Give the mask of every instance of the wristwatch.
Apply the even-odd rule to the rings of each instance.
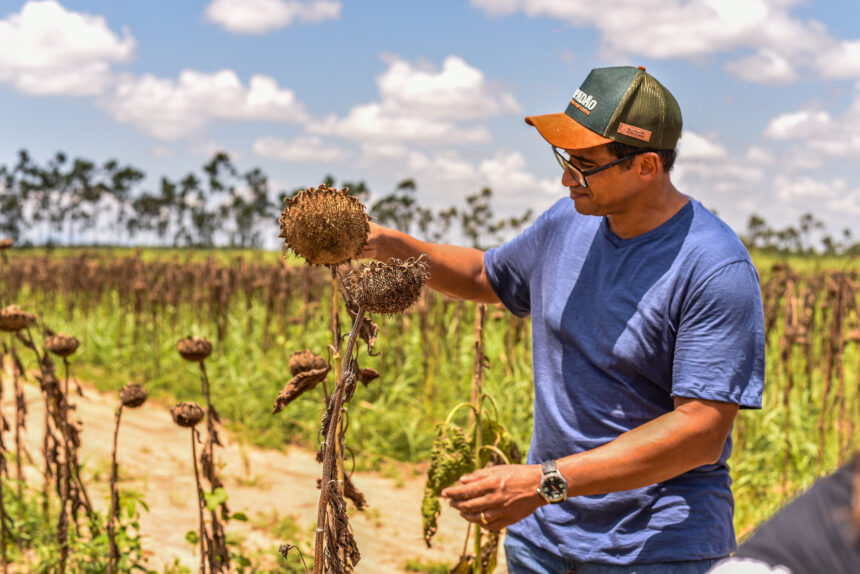
[[[540,496],[550,504],[559,503],[565,500],[567,496],[567,482],[558,470],[555,460],[542,462],[541,464],[543,475],[541,479],[540,486],[536,489]]]

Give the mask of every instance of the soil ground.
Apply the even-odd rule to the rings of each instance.
[[[151,568],[160,572],[176,559],[194,572],[199,565],[198,548],[185,541],[186,532],[197,529],[196,494],[189,431],[174,425],[165,403],[151,400],[138,409],[124,409],[118,443],[119,489],[140,492],[150,509],[141,516],[142,543]],[[289,516],[298,526],[302,549],[312,554],[312,532],[316,517],[319,492],[315,482],[322,472],[313,452],[290,446],[279,452],[241,445],[224,429],[220,433],[224,448],[215,451],[231,512],[243,512],[250,520],[246,523],[231,521],[227,530],[241,538],[247,555],[256,550],[270,557],[276,565],[278,544],[295,541],[278,539],[276,524]],[[404,572],[407,560],[454,564],[462,549],[467,524],[456,513],[445,505],[432,549],[427,549],[422,537],[420,508],[425,478],[414,466],[402,465],[396,473],[356,472],[352,481],[365,494],[369,507],[363,512],[351,513],[351,522],[362,558],[355,572],[375,573]],[[70,418],[83,421],[81,458],[91,498],[102,509],[106,508],[115,412],[119,403],[116,393],[104,394],[84,385],[84,397],[73,397],[76,408]],[[25,446],[37,462],[41,460],[43,402],[37,386],[25,383],[28,410]],[[14,422],[14,403],[10,387],[1,407],[8,421]],[[42,476],[36,468],[25,465],[27,484],[41,486]],[[6,444],[14,451],[14,433],[6,433]],[[501,548],[497,572],[505,572]]]

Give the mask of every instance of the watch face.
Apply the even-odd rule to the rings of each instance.
[[[559,476],[551,475],[545,477],[541,484],[541,492],[546,499],[552,502],[563,501],[566,497],[567,486],[565,480]]]

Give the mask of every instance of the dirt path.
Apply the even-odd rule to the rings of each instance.
[[[119,437],[120,488],[141,492],[150,509],[141,516],[142,542],[152,568],[160,571],[175,559],[195,571],[200,555],[185,539],[186,532],[197,529],[196,496],[190,450],[189,430],[174,426],[166,405],[150,400],[138,410],[124,409]],[[240,446],[226,430],[220,435],[226,447],[216,452],[232,512],[242,511],[250,518],[248,523],[231,522],[227,531],[242,536],[245,549],[260,549],[276,557],[280,542],[270,526],[280,518],[292,516],[307,541],[316,519],[318,492],[315,485],[322,469],[311,452],[292,447],[280,452]],[[427,549],[423,541],[420,513],[424,476],[413,476],[412,467],[405,467],[400,480],[373,473],[356,473],[352,480],[367,498],[369,509],[352,514],[351,521],[362,558],[356,570],[360,573],[404,572],[407,559],[453,563],[461,551],[466,525],[452,509],[444,507],[433,549]],[[95,389],[84,387],[85,398],[75,397],[76,412],[71,415],[83,421],[82,458],[90,478],[87,484],[95,505],[106,508],[115,410],[119,402],[115,394],[100,394]],[[27,448],[38,463],[42,436],[43,405],[37,386],[25,384],[29,412],[25,439]],[[11,388],[1,406],[8,421],[14,422]],[[36,468],[26,467],[28,485],[41,485],[41,476]],[[14,450],[14,433],[7,433],[7,445]],[[308,541],[302,547],[313,551]]]

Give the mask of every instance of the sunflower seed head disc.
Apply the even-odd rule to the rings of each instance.
[[[176,424],[182,427],[188,428],[192,428],[202,421],[204,417],[204,411],[200,406],[192,402],[180,402],[170,409],[171,416]]]
[[[61,357],[67,357],[73,354],[79,346],[79,342],[75,337],[67,335],[63,333],[58,333],[56,334],[45,338],[44,344],[46,349],[52,353]]]
[[[23,311],[14,304],[0,310],[0,330],[8,332],[16,332],[29,327],[33,325],[36,320],[36,316],[30,313]]]
[[[385,263],[374,261],[350,272],[346,279],[347,288],[351,296],[366,312],[393,315],[402,313],[416,303],[421,295],[426,281],[429,277],[428,266],[424,254],[417,259],[411,258],[404,262],[393,258]]]
[[[129,383],[121,389],[119,394],[122,405],[129,408],[137,408],[144,404],[147,398],[147,391],[139,383]]]
[[[207,358],[212,353],[212,343],[203,338],[193,337],[178,340],[177,348],[180,355],[186,360],[194,362],[200,362]]]
[[[359,256],[368,239],[369,231],[369,221],[364,204],[357,197],[349,195],[347,187],[340,190],[323,185],[318,188],[311,187],[301,191],[294,197],[289,199],[280,217],[280,237],[284,239],[284,247],[291,250],[314,265],[339,265]]]
[[[9,238],[4,238],[6,239],[0,239],[0,251],[2,251],[11,248],[13,245],[13,240]]]

